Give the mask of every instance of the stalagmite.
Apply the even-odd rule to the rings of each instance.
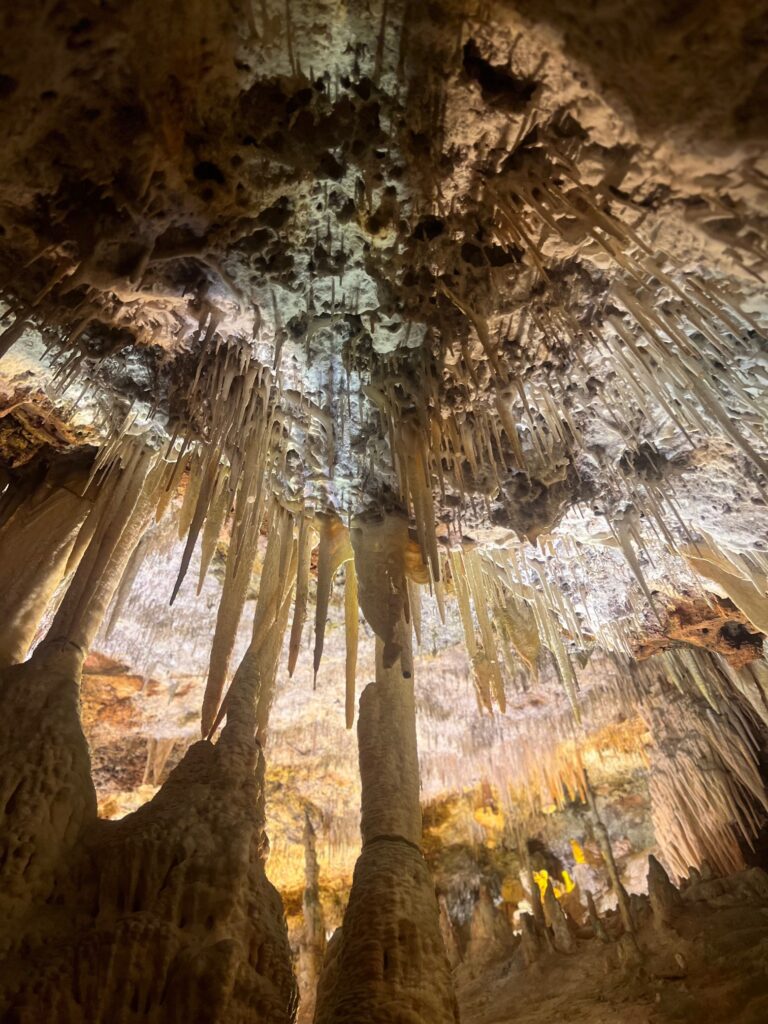
[[[336,1024],[364,1020],[379,1024],[413,1018],[436,1023],[458,1021],[449,968],[441,934],[439,911],[433,883],[420,850],[421,826],[410,628],[401,617],[391,643],[397,643],[400,654],[393,664],[385,666],[385,641],[377,636],[376,681],[365,688],[360,700],[358,735],[362,796],[361,829],[363,848],[358,860],[340,938],[329,950],[318,990],[316,1024]]]
[[[596,909],[593,895],[591,891],[587,890],[586,895],[589,920],[595,935],[601,942],[608,943],[610,940],[604,925],[599,916]]]
[[[470,923],[470,935],[465,958],[472,963],[473,968],[480,967],[506,953],[513,942],[510,927],[495,906],[487,887],[481,884],[477,901],[474,906]]]
[[[542,954],[542,943],[537,928],[536,923],[531,915],[527,914],[521,914],[521,948],[526,966],[530,967],[536,963],[540,958]]]
[[[523,835],[518,829],[517,840],[517,845],[521,856],[523,887],[530,903],[534,922],[541,928],[545,927],[545,919],[544,910],[541,899],[541,891],[534,879],[527,839]]]
[[[455,969],[461,961],[462,957],[460,951],[455,928],[451,920],[446,899],[444,895],[439,895],[438,901],[440,916],[440,929],[446,953],[451,970]]]
[[[648,892],[655,923],[659,926],[669,925],[673,920],[675,909],[679,903],[679,897],[678,892],[672,884],[665,870],[656,857],[651,854],[648,861]]]
[[[29,914],[32,907],[49,899],[54,888],[56,873],[79,841],[84,829],[96,819],[96,799],[90,777],[89,751],[79,721],[79,681],[85,652],[66,640],[54,642],[35,652],[30,661],[4,669],[0,678],[0,741],[4,755],[0,764],[0,797],[4,811],[2,840],[3,854],[0,870],[2,921],[0,948],[6,956],[23,937],[23,930],[15,923]],[[0,1011],[9,994],[7,989],[0,998]]]
[[[585,771],[586,794],[588,804],[591,814],[593,827],[606,867],[610,880],[612,889],[616,896],[622,922],[626,933],[630,935],[634,932],[634,924],[631,913],[629,897],[621,881],[609,834],[600,815],[593,788]]]
[[[556,949],[563,953],[571,953],[574,949],[574,941],[567,918],[556,897],[552,884],[552,880],[548,879],[543,899],[543,904],[547,922],[553,933],[554,942]]]
[[[119,822],[98,822],[87,748],[78,717],[77,684],[84,651],[69,640],[48,640],[30,662],[7,670],[2,683],[3,730],[13,723],[12,733],[1,738],[11,757],[3,762],[2,788],[5,795],[7,856],[4,861],[4,911],[0,942],[7,958],[0,991],[0,1013],[22,1024],[37,1024],[41,1019],[77,1022],[120,1018],[128,1006],[145,1021],[166,1024],[190,1020],[200,1013],[221,1022],[240,1021],[247,1014],[265,1024],[292,1024],[296,1011],[296,993],[280,899],[264,875],[264,759],[256,738],[260,697],[276,667],[280,643],[268,645],[236,677],[229,694],[226,725],[216,745],[204,740],[193,745],[151,802]],[[36,922],[30,929],[16,923],[27,914]],[[37,965],[32,976],[25,970],[31,956]],[[153,970],[146,970],[147,950],[151,950]]]
[[[316,991],[321,972],[326,946],[326,936],[324,916],[320,901],[319,868],[317,859],[315,831],[308,811],[305,811],[304,841],[305,857],[305,886],[302,899],[302,909],[304,926],[299,948],[297,975],[300,994],[300,1004],[298,1024],[312,1024],[314,1016]]]

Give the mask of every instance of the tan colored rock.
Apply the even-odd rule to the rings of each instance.
[[[204,740],[192,746],[151,802],[117,822],[99,821],[77,704],[83,651],[71,642],[47,641],[26,664],[6,670],[0,691],[0,743],[9,754],[0,770],[6,811],[3,826],[3,917],[0,926],[0,1018],[26,1024],[52,1019],[67,1024],[126,1019],[126,1015],[157,1024],[182,1024],[194,1020],[292,1024],[298,1000],[280,898],[265,876],[264,759],[255,737],[261,673],[269,667],[252,661],[230,690],[227,722],[216,744]]]
[[[487,886],[481,884],[470,922],[470,935],[465,958],[475,972],[479,966],[503,955],[514,947],[514,935],[506,919],[494,904]]]
[[[556,949],[563,953],[570,953],[574,951],[575,944],[568,920],[555,895],[551,879],[549,879],[543,895],[543,904],[547,922],[552,931]]]
[[[76,534],[91,504],[81,493],[87,482],[87,469],[75,463],[52,468],[30,495],[18,505],[0,527],[0,563],[3,573],[3,584],[0,590],[0,665],[10,665],[24,660],[54,593],[64,576]]]
[[[319,867],[317,859],[315,832],[308,810],[305,814],[304,842],[305,852],[305,873],[306,881],[302,902],[304,928],[299,947],[297,974],[300,998],[298,1024],[311,1024],[314,1015],[317,986],[320,978],[326,946],[326,932],[323,912],[320,900]]]

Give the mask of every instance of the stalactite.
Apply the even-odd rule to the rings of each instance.
[[[353,557],[353,553],[348,530],[337,516],[325,515],[318,517],[319,546],[318,551],[316,612],[315,619],[315,640],[313,656],[313,669],[316,681],[322,657],[331,591],[335,574],[341,565]]]
[[[382,517],[359,517],[352,523],[351,540],[355,558],[355,569],[359,585],[360,607],[367,621],[383,645],[385,664],[390,667],[400,655],[396,637],[397,624],[408,608],[408,594],[406,576],[406,556],[409,544],[408,523],[404,516],[387,515]]]
[[[247,715],[252,701],[254,707],[256,729],[259,742],[265,743],[270,709],[273,701],[278,663],[290,611],[298,560],[297,543],[293,536],[293,518],[287,511],[278,508],[274,515],[262,569],[250,643],[209,730],[210,737],[226,714],[228,722],[234,711],[233,700],[243,709],[238,714]]]
[[[51,624],[44,643],[63,640],[76,644],[82,651],[88,651],[126,568],[127,563],[150,522],[156,501],[156,491],[161,480],[162,466],[140,442],[128,448],[123,468],[113,470],[113,479],[102,484],[93,507],[81,530],[87,530],[89,538],[73,578]],[[88,529],[92,516],[96,521],[95,527]]]
[[[311,553],[314,546],[314,533],[308,516],[301,516],[298,541],[298,562],[295,606],[289,644],[288,665],[289,676],[293,675],[297,662],[301,644],[303,630],[306,619],[311,563]]]
[[[643,687],[647,695],[639,707],[652,735],[649,782],[654,826],[664,860],[678,878],[687,876],[689,867],[698,867],[706,860],[723,874],[740,869],[744,863],[740,844],[750,845],[768,811],[768,799],[757,768],[757,745],[749,722],[732,699],[723,700],[715,688],[719,686],[719,675],[713,674],[711,655],[689,653],[693,662],[710,675],[709,692],[714,706],[706,701],[686,665],[667,654],[658,660],[662,672],[645,670]],[[671,682],[663,684],[665,667]]]
[[[359,596],[355,560],[351,559],[346,563],[345,588],[345,637],[346,649],[345,672],[345,715],[346,727],[350,730],[354,722],[355,697],[359,628],[358,608]]]

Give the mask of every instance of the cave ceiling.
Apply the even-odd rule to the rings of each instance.
[[[713,440],[681,404],[717,401],[728,419],[741,412],[747,425],[732,441],[747,503],[762,469],[748,409],[765,374],[755,333],[765,305],[764,22],[754,4],[626,4],[518,3],[265,3],[204,3],[158,10],[156,4],[26,4],[5,14],[1,113],[5,143],[0,164],[0,283],[16,321],[5,344],[20,332],[36,365],[43,347],[54,360],[53,404],[73,416],[61,389],[76,381],[82,418],[98,438],[130,414],[151,419],[158,431],[211,431],[205,406],[189,402],[189,388],[202,356],[224,346],[247,346],[263,366],[271,367],[290,450],[276,487],[341,514],[407,502],[398,465],[410,424],[428,438],[432,474],[439,479],[438,519],[454,528],[492,524],[532,537],[552,529],[575,503],[597,500],[601,512],[631,502],[635,476],[675,474],[695,459],[686,429],[699,451]],[[682,334],[702,341],[682,372],[709,372],[713,392],[698,397],[672,367],[661,405],[624,337],[640,324],[681,362]],[[16,416],[34,446],[41,438],[23,405]],[[716,338],[739,329],[743,344],[715,347]],[[642,318],[658,310],[671,330]]]

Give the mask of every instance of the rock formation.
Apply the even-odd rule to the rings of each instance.
[[[87,466],[76,455],[74,460],[56,462],[37,480],[33,479],[6,493],[0,529],[0,555],[5,579],[0,616],[3,626],[0,632],[0,665],[10,665],[24,660],[56,590],[71,565],[71,555],[77,532],[91,504],[82,492],[87,482]]]
[[[170,0],[27,0],[0,17],[0,796],[0,1016],[11,1021],[294,1022],[300,985],[303,1021],[435,1023],[489,1018],[485,997],[498,994],[496,1012],[523,1021],[551,968],[563,979],[563,1002],[546,990],[541,1021],[576,1007],[594,1022],[618,989],[670,1020],[700,1015],[711,995],[713,1019],[747,1023],[765,1018],[764,976],[759,971],[768,841],[768,429],[766,425],[768,302],[766,0],[578,4],[571,0],[193,0],[181,9]]]
[[[70,640],[45,642],[29,662],[6,670],[2,679],[3,747],[11,756],[3,765],[4,822],[2,970],[0,1000],[4,1020],[79,1022],[105,1020],[187,1021],[202,1013],[219,1022],[249,1019],[279,1024],[295,1019],[296,995],[280,898],[265,877],[263,755],[255,736],[257,721],[254,687],[264,679],[260,672],[243,672],[230,691],[227,723],[216,744],[204,740],[192,746],[150,803],[118,822],[98,821],[87,748],[78,716],[78,685],[84,652]]]
[[[314,1017],[316,992],[321,973],[326,946],[326,933],[323,912],[319,895],[320,891],[315,832],[308,810],[306,813],[304,834],[306,882],[302,900],[303,932],[300,944],[297,971],[297,979],[300,991],[299,1024],[312,1024]]]
[[[364,1019],[383,1024],[405,1018],[443,1022],[459,1020],[433,881],[420,849],[421,822],[410,628],[401,617],[392,638],[400,653],[389,666],[385,641],[377,638],[376,679],[361,694],[358,728],[362,790],[361,834],[363,847],[357,863],[342,928],[329,947],[318,991],[316,1024],[338,1024]]]
[[[595,921],[599,925],[567,936],[568,952],[558,949],[557,942],[548,946],[527,915],[522,944],[511,943],[477,978],[462,969],[457,975],[463,1018],[482,1024],[499,1019],[499,1006],[515,1004],[514,1015],[507,1020],[550,1022],[591,1012],[600,1021],[631,1019],[665,1021],[702,1018],[720,1023],[735,1020],[757,1024],[768,1005],[768,983],[762,953],[766,932],[764,911],[768,897],[765,873],[755,868],[727,878],[687,879],[680,891],[671,885],[658,863],[652,862],[649,895],[634,899],[635,945],[629,958],[621,943],[622,924],[614,911]]]

